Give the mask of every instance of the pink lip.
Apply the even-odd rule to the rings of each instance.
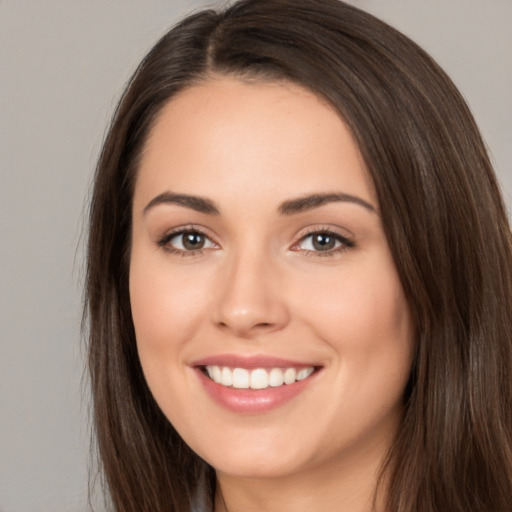
[[[264,356],[257,356],[243,357],[236,355],[225,354],[205,358],[194,362],[192,365],[203,387],[209,396],[220,406],[233,412],[247,414],[254,414],[267,412],[286,404],[313,384],[320,372],[316,371],[308,378],[289,385],[284,385],[277,387],[270,387],[262,390],[238,389],[223,386],[210,379],[204,372],[204,366],[224,366],[249,369],[262,368],[287,368],[291,367],[298,368],[314,366],[318,367],[318,365]]]
[[[208,357],[192,362],[191,366],[195,367],[204,366],[223,366],[233,368],[243,368],[247,369],[266,368],[301,368],[320,365],[310,362],[306,363],[263,355],[243,356],[232,354],[221,354]]]

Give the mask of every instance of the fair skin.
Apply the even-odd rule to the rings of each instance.
[[[145,148],[135,186],[130,271],[130,295],[139,355],[148,385],[164,413],[190,447],[216,469],[217,477],[216,512],[292,512],[318,511],[369,512],[372,508],[378,473],[401,417],[403,394],[410,370],[413,347],[413,325],[381,222],[375,192],[354,140],[337,113],[314,94],[296,85],[216,77],[184,90],[166,105],[151,132]],[[206,371],[222,373],[223,366],[231,377],[235,367],[250,375],[256,367],[264,375],[262,389],[238,389],[226,381],[214,382]],[[305,372],[303,380],[278,385],[288,367]],[[271,385],[266,381],[273,370],[278,382]],[[377,496],[377,511],[383,508]]]

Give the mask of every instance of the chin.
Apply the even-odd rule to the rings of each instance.
[[[252,460],[240,460],[243,458],[234,454],[234,457],[225,457],[221,458],[217,461],[211,461],[210,463],[216,472],[234,477],[253,479],[272,479],[283,478],[301,471],[302,464],[298,461],[282,460],[282,457],[273,456],[269,454],[262,457],[259,453],[259,457],[253,456]]]
[[[218,472],[223,474],[245,478],[280,478],[298,472],[308,464],[308,457],[303,448],[303,443],[295,442],[291,445],[272,439],[265,439],[260,433],[257,442],[240,436],[237,443],[233,438],[237,435],[230,436],[229,442],[218,442],[210,441],[207,446],[204,442],[202,447],[192,447],[200,456]],[[217,449],[212,449],[213,445]]]

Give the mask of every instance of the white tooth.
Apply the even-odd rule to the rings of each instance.
[[[215,382],[219,384],[221,383],[221,370],[219,366],[212,366],[212,371],[213,377],[212,377]]]
[[[284,382],[287,384],[291,384],[295,382],[296,378],[296,370],[293,368],[287,368],[284,373]]]
[[[213,381],[213,371],[212,366],[206,366],[205,368],[207,373],[211,380],[212,379]]]
[[[266,389],[269,385],[269,377],[267,371],[264,369],[256,369],[251,371],[250,378],[250,389]]]
[[[233,378],[231,369],[227,367],[223,367],[221,373],[221,382],[223,386],[228,386],[226,387],[232,386],[233,382]]]
[[[300,369],[297,373],[296,380],[298,381],[303,380],[310,376],[313,373],[314,369],[313,367],[308,367],[310,368],[304,368]]]
[[[232,375],[233,379],[233,383],[232,384],[234,388],[243,389],[248,389],[250,382],[249,374],[248,370],[240,368],[234,368]]]
[[[283,385],[284,381],[284,377],[283,372],[280,368],[274,368],[270,370],[269,379],[269,385],[272,387],[277,387]]]

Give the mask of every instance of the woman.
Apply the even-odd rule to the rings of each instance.
[[[506,214],[481,137],[465,103],[449,79],[425,53],[403,35],[364,12],[335,0],[244,0],[220,12],[206,11],[189,16],[162,38],[139,66],[119,105],[98,164],[91,207],[86,299],[96,434],[102,465],[115,511],[255,510],[446,511],[505,511],[512,502],[511,270],[511,238]]]

